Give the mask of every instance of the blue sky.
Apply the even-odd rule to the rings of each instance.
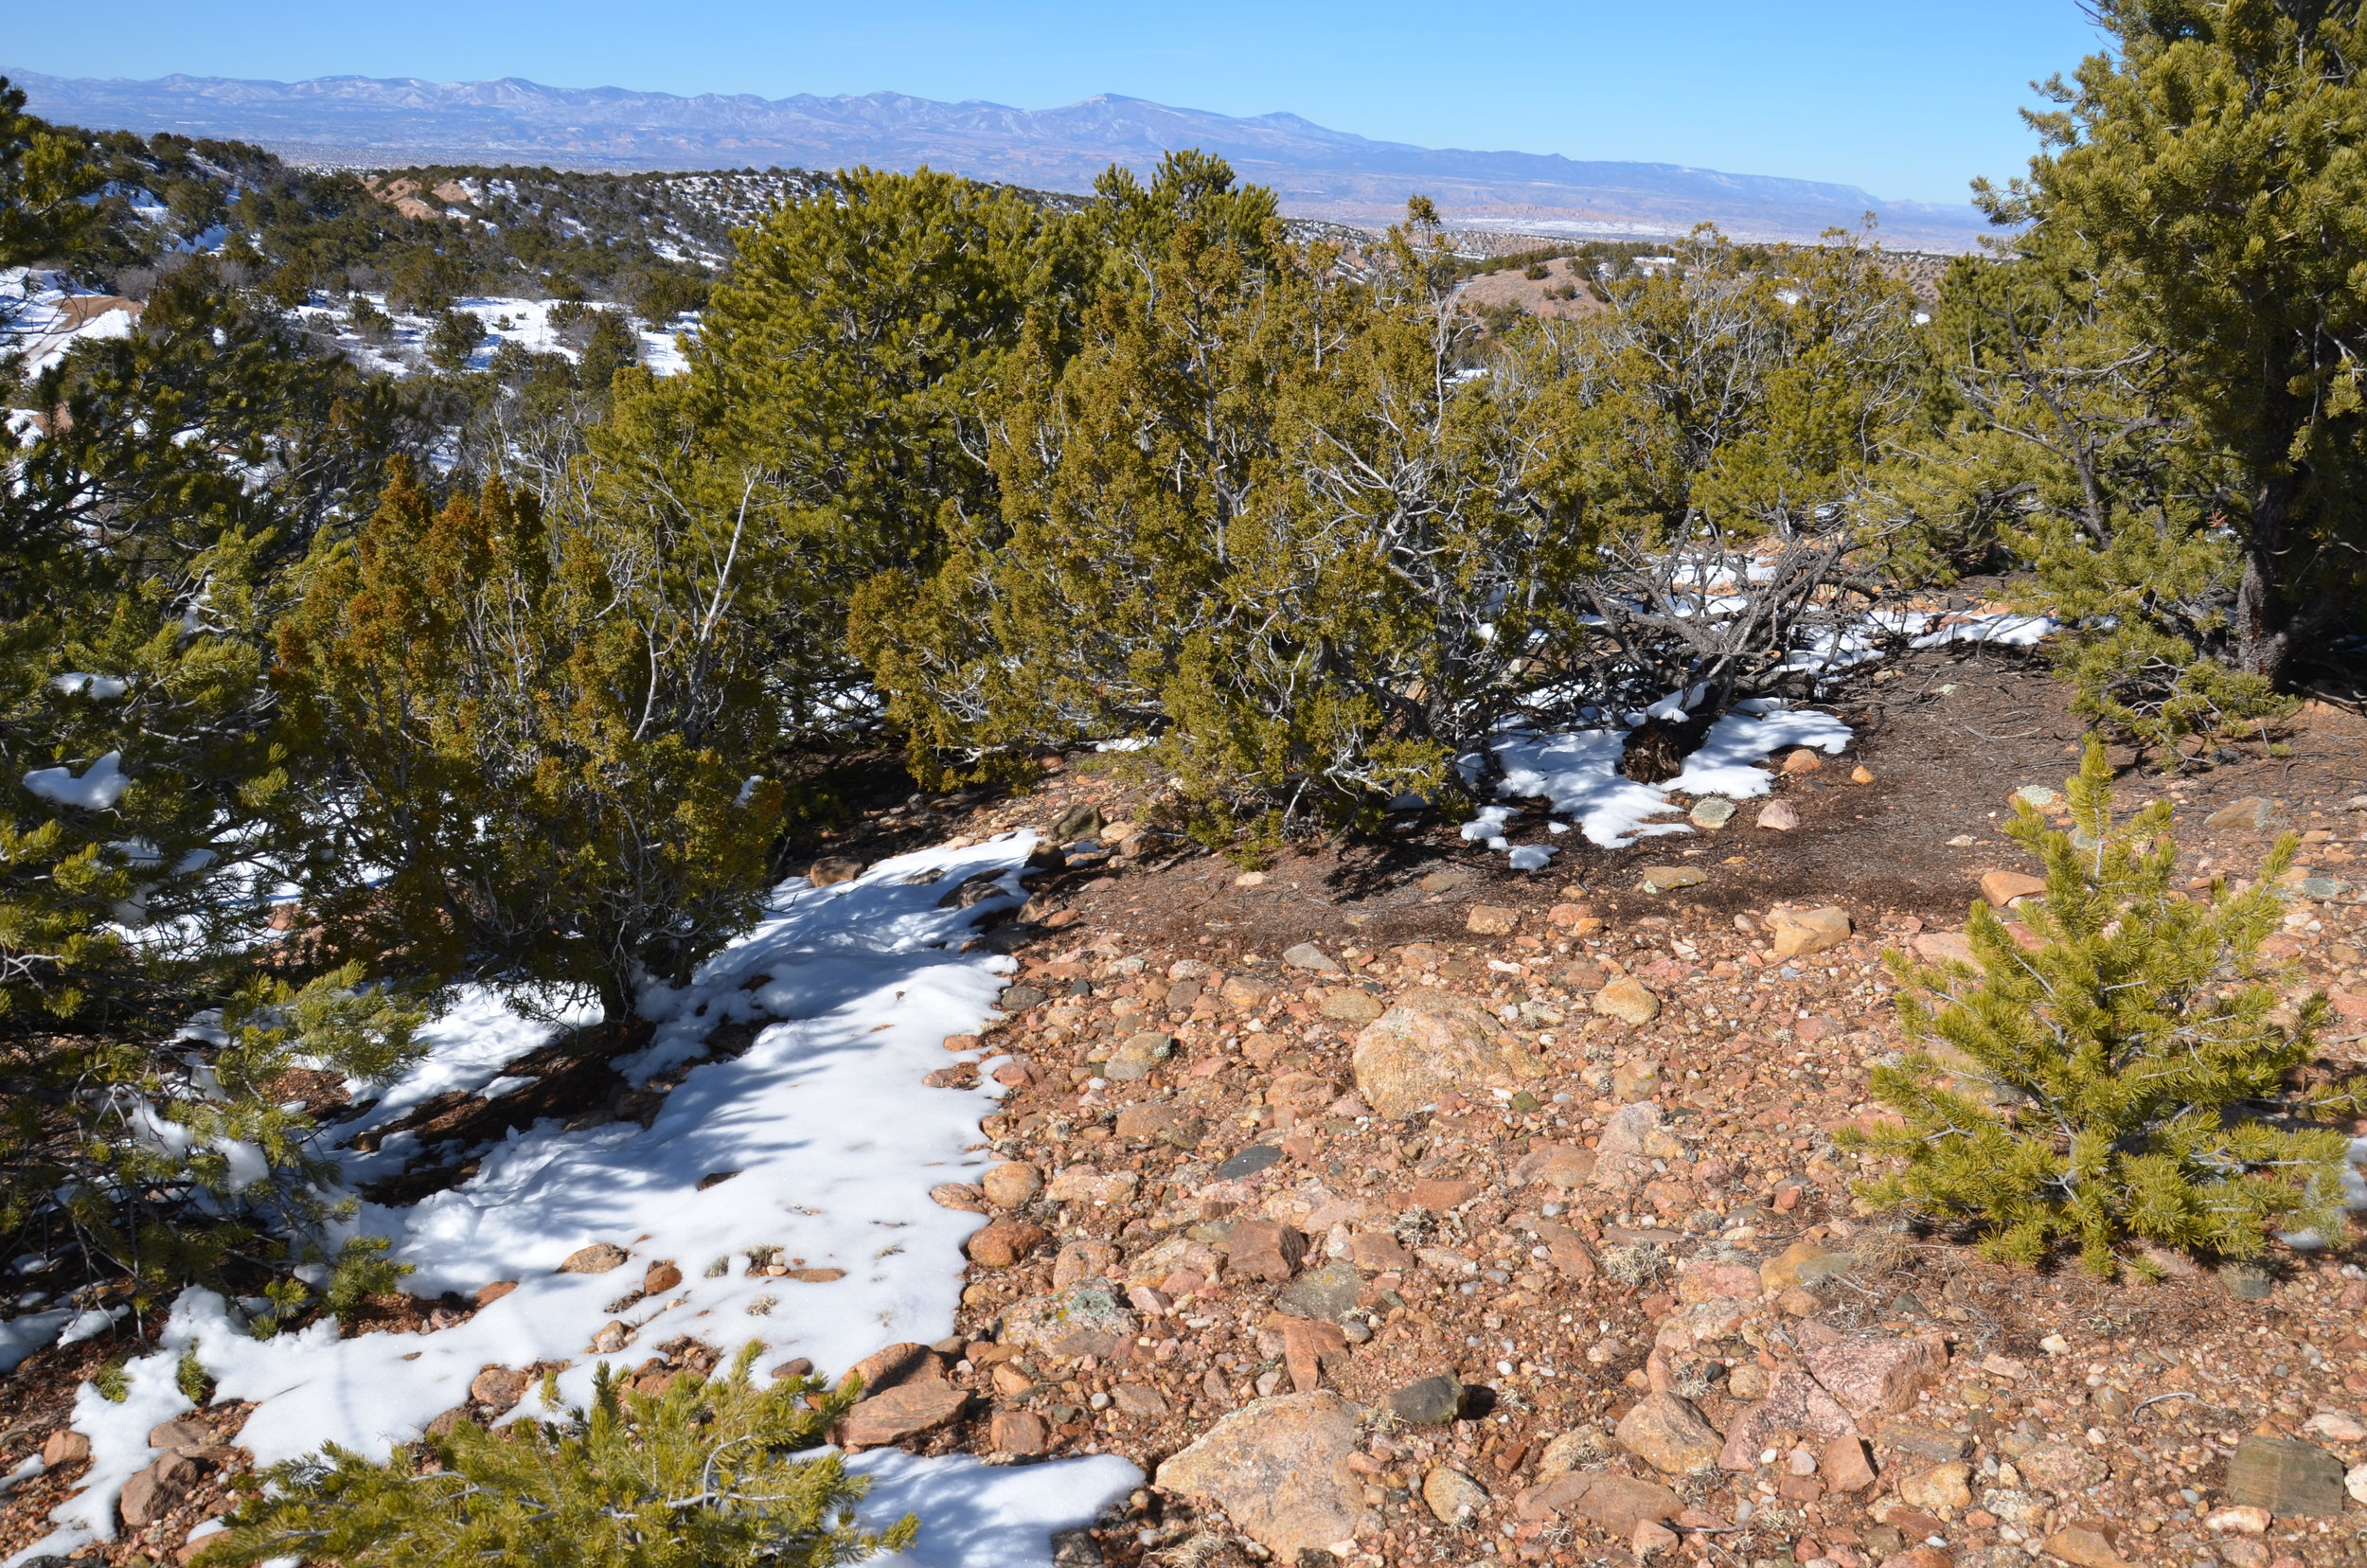
[[[2097,41],[2075,0],[1990,0],[1978,7],[1894,0],[1520,0],[1486,7],[1363,0],[1360,4],[1172,0],[1166,4],[741,3],[648,5],[589,0],[564,5],[417,0],[399,8],[267,0],[113,0],[101,21],[81,7],[20,5],[0,40],[0,62],[54,75],[149,78],[173,72],[284,80],[346,73],[455,80],[517,76],[559,85],[760,94],[894,92],[1045,108],[1106,91],[1239,116],[1285,110],[1334,128],[1409,143],[1657,161],[1856,184],[1885,199],[1961,201],[1969,177],[2019,173],[2034,145],[2015,112],[2031,101],[2028,80],[2072,67]]]

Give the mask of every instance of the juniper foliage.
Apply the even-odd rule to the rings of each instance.
[[[725,1375],[709,1381],[685,1374],[661,1395],[627,1391],[604,1363],[596,1371],[591,1406],[558,1413],[555,1378],[543,1382],[544,1417],[524,1417],[492,1434],[465,1422],[384,1464],[338,1448],[272,1470],[197,1560],[206,1568],[228,1568],[283,1559],[338,1562],[344,1568],[451,1568],[488,1561],[562,1562],[587,1568],[832,1568],[904,1548],[919,1530],[912,1515],[882,1531],[860,1527],[853,1513],[870,1483],[847,1472],[839,1454],[798,1460],[855,1401],[854,1384],[829,1394],[816,1378],[776,1380],[758,1390],[751,1372],[760,1346],[750,1345]]]
[[[2287,1081],[2311,1056],[2327,1007],[2317,995],[2287,1010],[2260,949],[2284,912],[2277,883],[2290,868],[2299,842],[2287,834],[2242,892],[2218,878],[2205,898],[2172,889],[2177,852],[2166,801],[2114,822],[2110,769],[2092,739],[2078,775],[2067,782],[2073,831],[2056,830],[2025,801],[2006,831],[2044,863],[2046,897],[2023,911],[2033,942],[2025,948],[1987,904],[1973,905],[1967,931],[1974,962],[1919,965],[1892,954],[1906,1034],[1927,1047],[1873,1073],[1873,1092],[1901,1121],[1846,1134],[1845,1145],[1902,1163],[1860,1190],[1875,1204],[1975,1227],[1991,1256],[2034,1266],[2067,1245],[2098,1275],[2114,1274],[2134,1243],[2241,1258],[2258,1255],[2279,1228],[2336,1229],[2345,1139],[2340,1131],[2279,1124],[2302,1104]]]

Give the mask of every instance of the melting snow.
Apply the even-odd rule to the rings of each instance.
[[[97,760],[79,779],[68,766],[34,770],[23,775],[23,785],[33,793],[57,805],[92,810],[110,810],[116,804],[130,781],[120,769],[120,752],[111,752]]]
[[[1504,773],[1496,792],[1500,799],[1547,798],[1555,811],[1575,817],[1588,841],[1605,847],[1621,847],[1639,837],[1693,832],[1686,823],[1652,820],[1682,811],[1672,793],[1746,798],[1769,793],[1772,775],[1756,765],[1778,751],[1807,745],[1838,754],[1853,736],[1849,726],[1821,711],[1785,709],[1764,702],[1745,702],[1717,721],[1679,776],[1659,787],[1629,780],[1616,771],[1629,727],[1544,733],[1510,731],[1489,747]],[[1493,847],[1511,848],[1502,831],[1510,808],[1491,805],[1461,830],[1467,839],[1485,839]],[[1462,759],[1467,778],[1479,779],[1482,760],[1476,754]]]
[[[920,1077],[950,1060],[941,1042],[987,1023],[1011,961],[956,951],[981,917],[1023,897],[1016,875],[1035,841],[1024,834],[898,857],[827,890],[785,883],[757,927],[704,965],[690,987],[644,1000],[656,1035],[626,1066],[638,1078],[700,1055],[706,1033],[722,1022],[762,1025],[744,1055],[694,1068],[646,1130],[629,1121],[571,1133],[551,1121],[513,1133],[486,1153],[474,1178],[403,1210],[365,1204],[360,1229],[387,1237],[422,1295],[516,1279],[518,1288],[462,1323],[432,1333],[339,1336],[332,1323],[259,1343],[245,1331],[243,1310],[207,1290],[184,1292],[151,1354],[128,1363],[132,1397],[113,1405],[83,1389],[75,1423],[94,1443],[90,1484],[52,1514],[58,1529],[14,1560],[109,1538],[122,1483],[151,1461],[147,1431],[188,1407],[172,1377],[183,1349],[194,1351],[224,1398],[257,1402],[238,1440],[266,1465],[335,1442],[375,1455],[418,1437],[431,1417],[460,1403],[480,1368],[563,1361],[562,1398],[582,1403],[598,1357],[586,1347],[652,1261],[673,1259],[684,1277],[671,1291],[621,1310],[633,1338],[613,1361],[637,1363],[661,1341],[695,1335],[729,1357],[752,1340],[781,1360],[802,1354],[832,1376],[885,1344],[950,1333],[963,1281],[962,1245],[982,1219],[930,1203],[929,1187],[984,1166],[977,1123],[1004,1091],[923,1088]],[[869,1517],[920,1513],[924,1535],[905,1561],[922,1566],[1049,1564],[1051,1530],[1083,1523],[1140,1480],[1133,1465],[1109,1456],[1019,1468],[881,1452],[856,1462],[881,1481]],[[341,1132],[386,1122],[438,1093],[502,1087],[507,1065],[548,1041],[556,1025],[529,1024],[477,992],[429,1029],[430,1059]],[[631,1261],[607,1274],[559,1274],[559,1262],[595,1240],[627,1248]],[[945,892],[978,873],[1001,873],[1002,897],[966,910],[938,908]],[[805,1280],[749,1274],[750,1254],[812,1272]],[[393,1147],[346,1161],[357,1180],[402,1158]]]

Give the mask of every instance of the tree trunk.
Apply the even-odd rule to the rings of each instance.
[[[2267,540],[2257,536],[2246,542],[2244,568],[2238,591],[2234,618],[2237,637],[2236,663],[2241,671],[2265,678],[2282,686],[2291,654],[2291,615],[2274,573],[2274,553]]]

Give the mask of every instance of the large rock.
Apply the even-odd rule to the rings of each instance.
[[[1236,1222],[1227,1240],[1227,1265],[1231,1274],[1257,1278],[1279,1284],[1291,1280],[1308,1248],[1305,1235],[1282,1221],[1254,1220]]]
[[[1023,1220],[1006,1216],[995,1220],[970,1238],[966,1245],[967,1254],[974,1263],[986,1268],[1008,1268],[1023,1260],[1049,1237],[1042,1227]]]
[[[1546,1144],[1537,1146],[1514,1165],[1512,1175],[1521,1183],[1541,1182],[1565,1192],[1585,1185],[1594,1167],[1595,1155],[1593,1150],[1568,1144]]]
[[[1130,1344],[1138,1330],[1138,1320],[1107,1280],[1090,1279],[1045,1296],[1028,1298],[1006,1311],[1003,1341],[1059,1357],[1112,1356]]]
[[[1399,1119],[1457,1093],[1481,1097],[1490,1088],[1513,1088],[1544,1076],[1548,1067],[1537,1054],[1503,1029],[1499,1022],[1472,999],[1427,988],[1407,995],[1357,1035],[1352,1051],[1356,1086],[1379,1116]]]
[[[559,1273],[590,1274],[611,1272],[624,1264],[630,1255],[621,1247],[603,1241],[588,1245],[572,1254],[558,1266]]]
[[[2262,1507],[2276,1516],[2339,1516],[2342,1511],[2345,1495],[2344,1469],[2340,1459],[2322,1447],[2297,1439],[2247,1436],[2238,1445],[2228,1466],[2225,1493],[2233,1503]]]
[[[925,1377],[907,1381],[856,1404],[840,1424],[837,1440],[850,1450],[896,1443],[929,1433],[952,1421],[965,1408],[968,1397],[964,1391],[940,1378]]]
[[[1593,1187],[1610,1192],[1628,1192],[1652,1175],[1651,1158],[1646,1147],[1648,1138],[1661,1129],[1662,1118],[1658,1104],[1646,1101],[1623,1106],[1609,1118],[1597,1143],[1595,1163],[1591,1178]]]
[[[986,1201],[996,1208],[1016,1208],[1032,1200],[1043,1187],[1040,1172],[1030,1164],[1015,1161],[999,1164],[985,1172],[980,1184]]]
[[[1804,910],[1779,907],[1765,917],[1773,953],[1777,957],[1791,957],[1820,953],[1847,942],[1853,931],[1849,914],[1836,905]]]
[[[1439,1522],[1450,1525],[1464,1525],[1486,1506],[1488,1495],[1471,1477],[1447,1465],[1433,1468],[1424,1480],[1421,1490],[1425,1504]]]
[[[1570,1471],[1521,1493],[1514,1509],[1523,1521],[1539,1522],[1566,1513],[1589,1521],[1610,1535],[1628,1538],[1641,1523],[1672,1520],[1684,1510],[1683,1499],[1664,1486],[1603,1470]]]
[[[197,1462],[181,1455],[168,1454],[135,1474],[124,1485],[117,1504],[125,1525],[135,1530],[142,1529],[161,1520],[179,1505],[201,1471]]]
[[[1384,1399],[1392,1414],[1400,1421],[1414,1425],[1440,1425],[1451,1422],[1458,1418],[1464,1397],[1464,1386],[1452,1373],[1419,1380],[1388,1394]]]
[[[1632,1025],[1640,1025],[1652,1021],[1660,1012],[1660,1001],[1653,992],[1630,977],[1622,977],[1612,981],[1593,995],[1590,1005],[1594,1012]]]
[[[2025,1452],[2014,1463],[2024,1479],[2056,1494],[2077,1493],[2107,1479],[2108,1470],[2104,1461],[2078,1445],[2063,1441],[2050,1441]]]
[[[1625,1447],[1665,1474],[1689,1474],[1715,1469],[1723,1444],[1718,1434],[1688,1401],[1671,1393],[1652,1393],[1637,1402],[1618,1423],[1614,1434]]]
[[[1745,1408],[1732,1419],[1718,1462],[1727,1470],[1748,1471],[1756,1468],[1759,1453],[1779,1436],[1790,1439],[1806,1435],[1822,1443],[1859,1434],[1850,1414],[1810,1377],[1795,1367],[1785,1366],[1774,1374],[1765,1398]]]
[[[1362,1408],[1327,1390],[1258,1399],[1219,1420],[1203,1436],[1159,1466],[1155,1479],[1159,1488],[1221,1509],[1234,1524],[1286,1563],[1297,1562],[1301,1552],[1325,1552],[1371,1525],[1374,1518],[1362,1504],[1363,1480],[1348,1464],[1359,1448]]]
[[[2206,820],[2205,826],[2213,829],[2263,831],[2276,819],[2279,810],[2277,803],[2265,797],[2251,796],[2239,799],[2212,813]]]
[[[1968,1487],[1970,1466],[1962,1460],[1906,1476],[1898,1483],[1898,1497],[1911,1507],[1935,1513],[1940,1509],[1970,1507],[1972,1501]]]
[[[1936,1381],[1949,1363],[1944,1342],[1935,1335],[1908,1338],[1851,1336],[1828,1343],[1812,1343],[1803,1346],[1803,1360],[1818,1383],[1855,1417],[1905,1414],[1913,1408],[1917,1392]]]
[[[2043,897],[2046,889],[2044,879],[2025,873],[1998,869],[1984,873],[1980,879],[1980,885],[1984,899],[1995,908],[2008,908],[2018,898]]]

